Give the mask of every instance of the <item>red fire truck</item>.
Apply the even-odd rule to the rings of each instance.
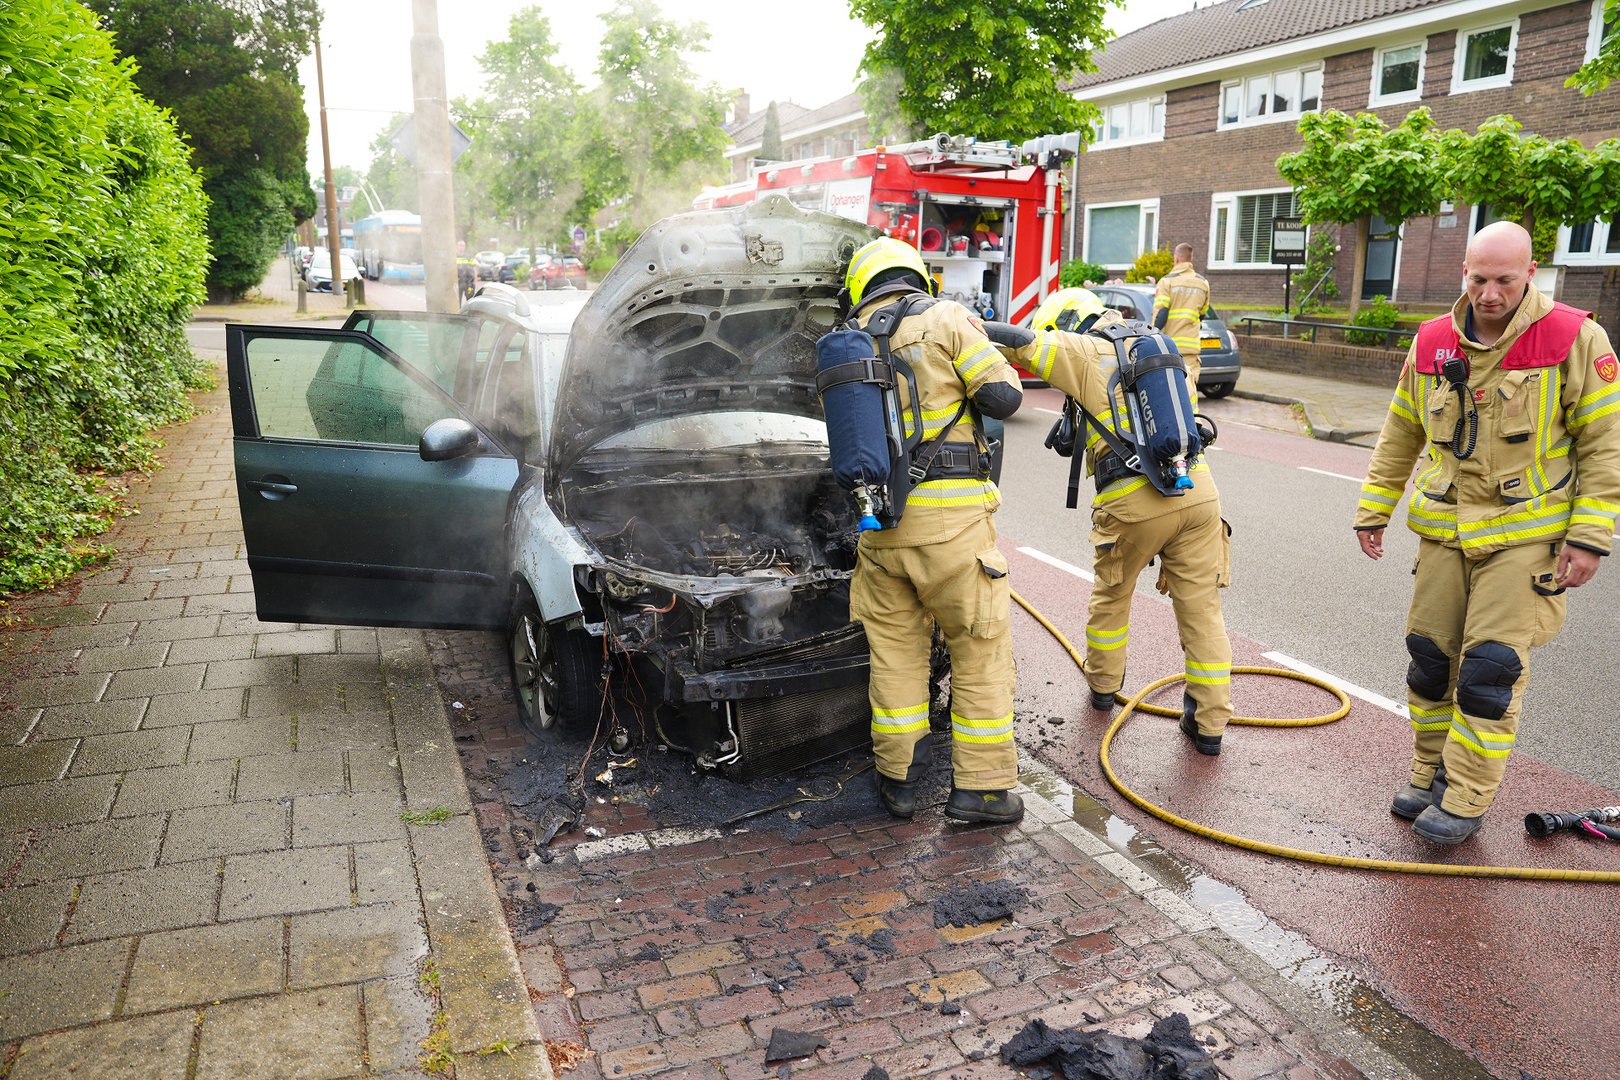
[[[860,150],[849,156],[772,164],[757,172],[752,180],[705,191],[694,203],[695,208],[742,204],[765,192],[782,192],[798,205],[865,222],[917,247],[941,286],[941,295],[958,300],[988,318],[1021,323],[1058,283],[1063,165],[1078,149],[1079,137],[1072,134],[1035,139],[1020,146],[941,134],[920,142]]]

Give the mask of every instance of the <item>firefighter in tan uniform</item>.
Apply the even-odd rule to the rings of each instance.
[[[1200,459],[1189,470],[1195,484],[1183,496],[1163,496],[1143,474],[1129,470],[1098,433],[1087,424],[1085,453],[1098,490],[1092,505],[1095,584],[1090,599],[1084,667],[1095,710],[1108,711],[1123,684],[1132,600],[1138,575],[1156,557],[1161,561],[1160,590],[1170,594],[1184,652],[1186,685],[1181,729],[1201,754],[1219,755],[1223,733],[1232,715],[1230,684],[1232,656],[1218,592],[1230,583],[1229,532],[1221,516],[1219,496],[1207,463]],[[1118,363],[1113,343],[1084,331],[1121,320],[1090,291],[1071,287],[1048,296],[1033,317],[1034,341],[1007,354],[1012,360],[1077,400],[1085,410],[1117,432],[1129,431],[1129,414],[1117,389],[1111,394],[1108,386]]]
[[[1374,560],[1383,556],[1382,536],[1414,468],[1422,460],[1407,507],[1407,524],[1421,538],[1407,631],[1409,708],[1416,743],[1409,783],[1396,794],[1391,812],[1413,820],[1414,832],[1435,843],[1456,844],[1474,834],[1496,794],[1516,738],[1531,648],[1551,640],[1565,619],[1566,590],[1586,583],[1610,549],[1620,506],[1620,369],[1605,331],[1584,312],[1555,303],[1535,290],[1530,235],[1516,223],[1500,222],[1481,230],[1469,244],[1464,265],[1466,291],[1451,313],[1423,324],[1406,361],[1363,486],[1354,524],[1362,551]]]
[[[1195,271],[1192,264],[1193,246],[1183,242],[1175,248],[1173,269],[1156,283],[1153,311],[1153,324],[1172,338],[1186,364],[1189,378],[1189,392],[1196,405],[1202,335],[1202,318],[1209,305],[1210,288],[1207,280]]]
[[[911,491],[896,528],[861,532],[850,596],[851,617],[863,623],[871,651],[870,699],[879,794],[889,812],[907,818],[915,811],[915,784],[924,771],[929,730],[929,661],[933,625],[939,625],[950,652],[953,786],[945,815],[963,821],[1015,822],[1023,816],[1022,800],[1010,791],[1019,777],[1013,731],[1014,672],[1010,630],[1008,564],[998,547],[992,516],[1001,499],[989,475],[989,455],[974,427],[972,409],[1004,420],[1022,400],[1019,379],[988,340],[978,319],[958,303],[929,299],[932,280],[916,248],[885,236],[856,251],[845,278],[854,317],[863,324],[877,311],[908,296],[919,310],[899,320],[888,342],[893,356],[910,364],[916,380],[925,443],[952,425],[924,480]],[[909,394],[902,392],[907,429],[914,427]]]

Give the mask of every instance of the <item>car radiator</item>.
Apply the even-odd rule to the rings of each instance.
[[[737,769],[738,779],[777,776],[870,745],[870,712],[867,683],[863,680],[855,684],[782,697],[744,699],[736,703],[736,721],[741,754]]]

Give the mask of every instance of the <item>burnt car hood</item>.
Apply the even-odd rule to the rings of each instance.
[[[641,235],[590,297],[573,326],[559,383],[548,465],[554,478],[576,463],[604,439],[648,423],[704,413],[731,412],[779,413],[818,418],[823,414],[815,385],[817,339],[836,325],[841,272],[856,248],[878,234],[874,229],[832,215],[799,209],[782,196],[769,196],[744,206],[686,213],[663,219]]]

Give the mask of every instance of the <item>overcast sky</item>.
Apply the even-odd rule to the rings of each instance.
[[[869,31],[849,16],[847,0],[793,0],[792,5],[772,2],[728,3],[715,0],[659,0],[665,16],[682,22],[703,21],[710,31],[709,50],[691,57],[698,75],[728,90],[746,90],[756,110],[773,99],[788,100],[813,108],[851,92]],[[349,165],[364,170],[370,163],[370,143],[394,113],[411,112],[410,44],[412,20],[410,0],[323,0],[322,50],[328,122],[334,166]],[[444,44],[447,86],[450,97],[478,95],[483,77],[477,59],[489,41],[504,39],[513,13],[533,5],[532,0],[438,0],[440,32]],[[602,26],[599,17],[613,6],[612,0],[571,0],[540,5],[550,20],[562,62],[584,85],[592,85]],[[1126,8],[1111,8],[1107,24],[1117,35],[1192,8],[1194,0],[1130,0]],[[310,117],[310,170],[318,180],[321,174],[320,122],[314,60],[310,57],[300,68]]]

